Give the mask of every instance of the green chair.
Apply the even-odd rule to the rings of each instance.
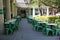
[[[48,36],[51,31],[52,35],[54,35],[55,31],[53,29],[55,28],[52,28],[53,26],[49,24],[49,26],[47,23],[45,30],[45,32]]]
[[[4,31],[5,29],[4,33],[8,35],[9,33],[9,24],[5,24],[5,26]]]
[[[37,30],[38,32],[38,30],[42,30],[42,23],[38,23]]]
[[[59,33],[60,29],[60,22],[57,22],[57,28],[56,26],[55,31],[56,37]]]
[[[37,25],[34,25],[33,29],[34,27],[34,30],[38,31],[37,30],[37,26],[39,25],[35,24]]]
[[[9,23],[9,29],[10,33],[13,33],[13,29],[11,29],[15,26],[12,26],[12,23]]]
[[[19,19],[20,22],[21,20],[21,16],[17,17],[19,16],[17,16],[13,18],[18,19]]]
[[[19,22],[20,21],[16,20],[15,25],[16,26],[15,29],[18,29]]]
[[[43,30],[46,26],[46,22],[38,22],[38,25],[37,30]]]
[[[33,26],[37,24],[37,21],[35,19],[33,22]]]
[[[29,23],[32,23],[32,19],[29,19]]]
[[[8,34],[13,32],[12,27],[10,22],[9,24],[5,24],[5,32],[8,36]]]
[[[27,20],[29,23],[29,18],[27,16]]]
[[[33,26],[34,30],[37,30],[37,27],[38,25],[36,20],[34,20],[34,22]]]
[[[16,26],[14,25],[16,25],[14,21],[12,24],[11,22],[11,27],[13,31],[13,33],[16,28]]]
[[[52,35],[54,35],[54,30],[50,29],[51,28],[46,28],[46,33],[48,36],[51,31]]]

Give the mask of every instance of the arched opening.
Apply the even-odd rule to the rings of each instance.
[[[22,18],[26,18],[26,9],[25,8],[21,8],[20,10],[20,14]]]

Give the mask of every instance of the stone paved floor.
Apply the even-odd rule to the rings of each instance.
[[[26,19],[22,19],[22,20],[19,26],[19,30],[14,32],[13,36],[12,34],[10,35],[5,36],[7,35],[0,35],[0,40],[58,40],[58,37],[54,36],[47,36],[42,33],[43,32],[38,32],[33,30],[33,26],[32,25],[28,23]]]

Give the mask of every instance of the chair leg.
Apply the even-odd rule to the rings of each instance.
[[[37,27],[35,25],[34,30],[37,30]]]
[[[54,36],[54,32],[52,32],[53,34]]]
[[[56,31],[56,37],[58,35],[58,31]]]
[[[37,28],[37,32],[39,30],[38,26]]]
[[[6,29],[5,33],[8,35],[9,33],[9,29]]]
[[[47,31],[47,36],[49,33],[49,31]]]
[[[9,32],[9,31],[7,30],[6,32],[8,36]]]

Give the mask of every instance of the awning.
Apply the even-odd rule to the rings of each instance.
[[[27,8],[28,6],[24,0],[16,0],[17,4],[18,7],[22,7]]]

